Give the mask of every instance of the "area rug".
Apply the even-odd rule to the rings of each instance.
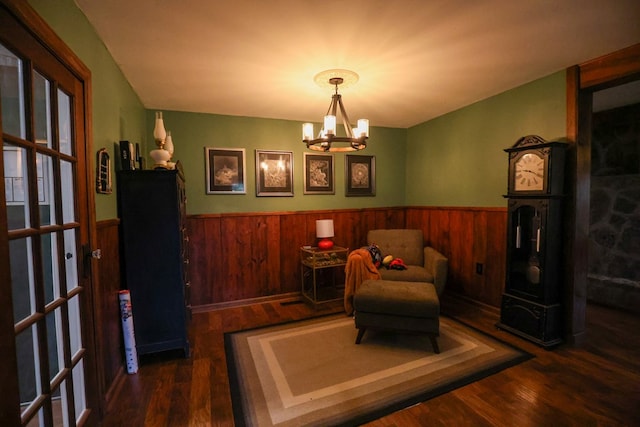
[[[357,425],[457,388],[526,360],[530,355],[449,318],[441,317],[439,344],[441,353],[435,355],[427,336],[367,331],[360,345],[355,345],[356,331],[353,318],[341,315],[234,333],[225,335],[225,344],[236,426],[300,426]]]

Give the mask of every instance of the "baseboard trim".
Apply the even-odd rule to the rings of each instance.
[[[245,306],[255,304],[278,301],[283,302],[293,301],[301,298],[301,292],[290,292],[292,293],[281,294],[270,296],[252,298],[211,304],[192,306],[192,313],[200,313],[214,311],[229,308]]]
[[[493,315],[500,315],[500,307],[496,307],[482,302],[460,293],[452,292],[445,291],[445,295],[442,297],[448,298],[451,300],[458,300],[474,306],[480,309]]]

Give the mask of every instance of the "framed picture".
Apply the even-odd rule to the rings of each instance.
[[[256,196],[293,196],[293,153],[290,151],[276,151],[256,150]]]
[[[346,184],[346,196],[375,196],[375,156],[345,155],[345,162]]]
[[[96,189],[97,193],[102,194],[111,194],[112,192],[111,160],[106,148],[102,148],[97,152],[96,167]]]
[[[304,152],[304,194],[335,194],[334,181],[334,154],[314,154]]]
[[[245,148],[211,148],[205,147],[206,171],[206,194],[246,194]]]

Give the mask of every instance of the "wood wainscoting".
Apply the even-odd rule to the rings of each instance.
[[[99,280],[94,289],[95,330],[98,364],[99,369],[98,376],[99,396],[103,397],[103,406],[108,406],[117,388],[118,380],[123,378],[124,370],[124,352],[121,329],[120,313],[118,292],[121,290],[119,228],[120,220],[114,219],[96,222],[98,246],[101,250],[101,258],[97,264],[99,268],[98,276]]]
[[[300,292],[300,269],[299,250],[302,245],[315,243],[315,220],[320,219],[334,219],[335,241],[337,245],[354,249],[365,245],[367,230],[377,228],[422,228],[427,243],[449,258],[449,280],[447,290],[495,307],[499,307],[505,279],[506,245],[506,208],[391,207],[382,208],[288,212],[213,214],[188,216],[190,264],[188,268],[191,285],[191,303],[195,310],[202,310],[229,303]]]
[[[300,246],[316,244],[315,221],[319,219],[334,219],[334,244],[352,249],[364,246],[367,230],[373,228],[403,228],[405,223],[405,208],[395,208],[355,209],[324,211],[198,215],[188,216],[188,222],[190,243],[189,248],[190,254],[189,275],[191,283],[191,303],[194,308],[218,304],[300,292]]]

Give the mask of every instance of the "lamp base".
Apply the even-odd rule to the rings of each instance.
[[[334,246],[334,242],[330,239],[326,238],[325,239],[321,239],[318,243],[318,248],[322,250],[329,250]]]
[[[161,148],[159,149],[155,149],[150,152],[150,157],[154,160],[155,164],[153,165],[157,168],[159,167],[162,168],[167,168],[167,163],[171,157],[168,151]]]

